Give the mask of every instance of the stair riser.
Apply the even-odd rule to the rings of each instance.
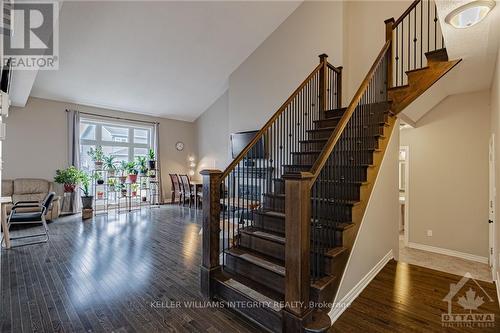
[[[312,207],[315,213],[313,216],[316,218],[323,218],[333,220],[339,222],[352,222],[352,205],[334,204],[328,204],[318,205],[318,207]]]
[[[262,284],[275,291],[280,293],[284,293],[284,277],[269,270],[263,268],[250,262],[229,254],[226,254],[225,259],[225,267],[224,269],[232,273],[239,274]]]
[[[388,118],[387,117],[387,113],[383,113],[387,110],[385,110],[372,112],[365,112],[362,114],[356,114],[351,117],[350,122],[354,122],[356,124],[377,124],[381,122],[387,122]],[[339,122],[340,122],[341,118],[327,118],[321,120],[315,121],[315,128],[336,127]]]
[[[267,216],[268,215],[255,214],[254,226],[263,229],[264,231],[268,231],[275,232],[283,234],[285,233],[285,223],[284,219],[275,217]]]
[[[233,302],[236,306],[231,308],[253,321],[265,327],[272,332],[282,332],[282,318],[280,313],[264,307],[252,307],[244,306],[238,307],[238,304],[249,304],[247,303],[255,301],[244,294],[226,286],[221,282],[216,280],[215,285],[215,294],[218,299],[229,302]]]
[[[363,182],[367,180],[367,167],[363,166],[337,166],[331,168],[330,175],[329,179],[336,181],[346,181],[359,182]]]
[[[358,164],[372,164],[373,160],[373,155],[372,151],[367,150],[354,152],[338,151],[338,152],[334,150],[333,155],[336,160],[343,164],[349,164],[353,163]],[[293,164],[314,164],[318,158],[319,154],[293,154]]]
[[[359,149],[379,149],[379,140],[376,136],[371,137],[353,138],[341,138],[337,144],[337,147],[339,147],[339,150],[352,150],[353,144]],[[324,148],[326,141],[322,141],[318,142],[302,142],[300,145],[300,151],[321,150]]]
[[[284,244],[266,239],[260,237],[254,236],[250,234],[242,233],[240,238],[241,242],[241,246],[252,250],[259,253],[281,260],[285,260],[285,251]]]
[[[328,139],[331,135],[333,131],[333,130],[329,129],[331,130],[312,131],[309,131],[308,134],[308,139]]]
[[[300,143],[300,150],[303,151],[319,150],[320,151],[324,148],[326,141],[322,142],[304,142]]]
[[[334,184],[325,184],[319,185],[318,189],[321,191],[321,195],[328,198],[334,198],[342,200],[358,201],[360,198],[360,191],[361,185],[357,183],[338,183]]]
[[[275,179],[274,181],[273,179],[274,187],[274,193],[279,194],[284,194],[285,192],[285,184],[284,180],[280,179]]]
[[[345,109],[336,109],[334,110],[327,110],[324,114],[324,118],[329,118],[343,116],[344,112],[345,114]]]
[[[264,209],[280,212],[284,212],[285,208],[285,199],[284,197],[270,196],[265,195],[264,198]]]

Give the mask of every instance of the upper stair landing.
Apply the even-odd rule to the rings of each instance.
[[[461,62],[461,59],[449,61],[447,52],[445,48],[441,49],[425,53],[425,57],[427,58],[427,66],[417,69],[406,71],[408,84],[402,86],[390,88],[388,91],[389,98],[392,102],[391,113],[398,114],[425,92],[435,83],[459,63]]]

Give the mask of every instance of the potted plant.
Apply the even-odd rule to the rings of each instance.
[[[148,167],[146,165],[146,157],[142,156],[137,156],[137,163],[136,163],[138,168],[141,175],[146,176],[148,171]]]
[[[115,164],[115,158],[117,157],[109,155],[111,156],[104,156],[104,166],[108,173],[109,178],[110,177],[114,177],[116,172],[117,168]]]
[[[92,209],[93,207],[93,196],[90,195],[90,182],[91,178],[90,177],[87,173],[82,171],[79,176],[79,181],[81,185],[80,188],[83,193],[82,197],[81,195],[82,205],[83,209]]]
[[[102,185],[104,184],[104,180],[103,176],[100,172],[96,172],[94,176],[94,178],[95,178],[98,185]]]
[[[115,192],[116,181],[117,180],[113,178],[109,178],[107,183],[108,187],[108,191],[111,192]]]
[[[56,170],[56,175],[53,180],[57,183],[65,185],[64,186],[64,192],[74,192],[76,186],[79,182],[80,178],[80,172],[76,167],[72,166],[62,170]]]
[[[127,193],[127,189],[125,185],[123,184],[121,184],[119,185],[122,196],[122,197],[126,197]]]
[[[104,155],[103,150],[101,146],[96,146],[95,150],[91,147],[88,152],[89,157],[91,157],[94,162],[95,168],[97,170],[102,170]]]
[[[136,183],[137,181],[138,169],[137,171],[135,162],[131,161],[133,162],[129,162],[126,164],[126,168],[128,175],[128,176],[130,183]]]
[[[104,197],[104,192],[102,191],[98,191],[97,194],[97,198],[98,200],[102,200]]]
[[[139,187],[139,184],[135,183],[134,182],[131,186],[131,193],[132,197],[138,196],[137,195],[137,191]]]
[[[120,168],[121,176],[119,176],[120,185],[121,184],[125,184],[127,177],[127,162],[125,161],[121,161],[120,164]]]
[[[155,153],[153,149],[149,149],[148,153],[149,161],[149,169],[151,170],[155,170],[156,168],[156,166]]]

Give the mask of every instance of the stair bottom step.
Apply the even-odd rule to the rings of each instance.
[[[282,332],[282,299],[277,297],[270,297],[273,291],[265,292],[261,290],[266,287],[256,287],[255,283],[249,284],[246,278],[226,273],[222,273],[215,281],[215,290],[216,298],[226,303],[228,308],[239,313],[252,322],[265,329],[272,332]]]

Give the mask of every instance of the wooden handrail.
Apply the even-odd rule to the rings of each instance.
[[[380,52],[365,78],[352,99],[347,109],[327,142],[320,155],[316,160],[310,171],[313,175],[310,185],[312,187],[319,175],[323,167],[326,163],[328,159],[339,139],[347,124],[354,112],[358,104],[366,90],[378,67],[378,66],[391,46],[391,40],[388,40]]]
[[[327,63],[327,67],[331,69],[340,74],[341,74],[342,70],[341,71],[342,66],[338,67],[336,67],[329,63]]]
[[[314,75],[320,71],[324,64],[320,62],[318,65],[307,77],[291,95],[281,106],[274,114],[264,125],[254,137],[247,145],[238,155],[226,168],[223,172],[220,178],[222,180],[226,178],[230,173],[241,161],[244,157],[250,150],[262,137],[275,121],[283,112],[290,103],[297,95],[306,85]],[[332,65],[327,62],[327,66],[334,68],[337,72],[338,70]]]
[[[393,25],[393,28],[395,28],[398,24],[402,22],[407,15],[422,1],[420,0],[415,0],[401,16],[397,19]]]

